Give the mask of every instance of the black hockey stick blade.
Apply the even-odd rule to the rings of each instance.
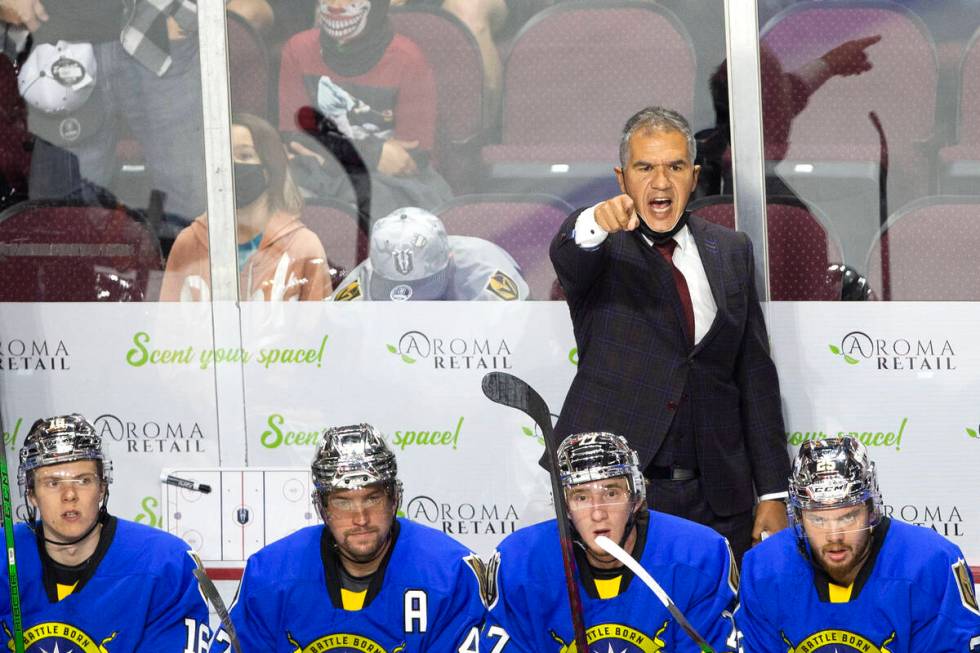
[[[544,438],[561,547],[565,577],[577,653],[586,653],[588,649],[582,605],[576,579],[571,531],[568,521],[564,497],[558,474],[558,465],[550,410],[541,396],[522,379],[504,372],[490,372],[483,377],[482,384],[483,393],[493,402],[520,410],[526,414],[537,424]]]
[[[235,653],[242,653],[237,634],[226,607],[217,589],[202,567],[198,566],[192,571],[198,582],[200,588],[209,603],[213,606],[226,633],[230,641],[230,644]]]
[[[541,431],[546,443],[553,440],[553,427],[551,421],[551,413],[546,403],[537,392],[521,379],[513,375],[502,372],[491,372],[484,376],[482,382],[482,388],[485,395],[493,402],[514,408],[527,414],[537,425]]]

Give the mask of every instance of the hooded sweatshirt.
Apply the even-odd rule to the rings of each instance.
[[[240,275],[241,300],[270,301],[321,300],[330,294],[332,289],[325,251],[317,236],[302,224],[297,215],[277,211],[271,218],[264,231],[258,248],[246,261]],[[168,259],[160,297],[160,301],[210,301],[210,270],[207,219],[205,215],[198,218],[178,235]]]

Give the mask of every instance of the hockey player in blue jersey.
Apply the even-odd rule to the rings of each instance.
[[[735,616],[745,653],[980,653],[980,615],[971,574],[959,548],[930,529],[906,524],[883,516],[875,468],[862,444],[847,437],[804,442],[794,463],[789,486],[790,528],[778,533],[748,552],[744,559],[740,604]]]
[[[478,558],[442,532],[396,517],[402,493],[395,458],[379,432],[368,424],[326,429],[312,461],[313,501],[325,525],[308,527],[263,548],[248,560],[231,616],[244,653],[328,651],[339,653],[455,653],[468,641],[476,643],[484,609],[479,597]],[[211,651],[228,651],[226,632],[219,631]]]
[[[660,583],[694,627],[718,652],[733,650],[735,643],[730,611],[734,609],[738,575],[726,540],[708,527],[645,508],[645,481],[640,471],[637,455],[620,436],[602,432],[570,435],[558,448],[559,471],[575,540],[575,558],[589,653],[692,652],[700,650],[644,584],[595,542],[603,534],[631,554]],[[571,653],[576,651],[556,522],[552,520],[518,530],[502,542],[488,565],[490,583],[486,599],[491,612],[482,633],[481,651],[496,653]]]
[[[95,653],[205,653],[209,639],[208,610],[192,573],[196,564],[183,541],[165,532],[111,516],[107,511],[108,487],[112,480],[112,465],[93,426],[78,414],[36,420],[23,443],[18,474],[21,493],[26,499],[29,523],[14,526],[14,534],[26,653],[76,652]],[[0,572],[0,617],[8,650],[15,650],[7,565]]]

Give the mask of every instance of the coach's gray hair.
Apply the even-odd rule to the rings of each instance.
[[[675,131],[680,133],[686,138],[689,162],[693,164],[696,154],[696,142],[688,122],[680,113],[660,106],[645,107],[628,119],[624,127],[619,149],[620,164],[625,170],[629,156],[630,139],[637,131]]]

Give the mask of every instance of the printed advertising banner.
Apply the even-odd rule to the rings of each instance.
[[[491,403],[481,392],[482,375],[495,369],[516,374],[540,391],[556,417],[576,369],[576,349],[566,306],[559,302],[497,303],[445,303],[281,304],[243,303],[240,308],[241,346],[213,348],[213,310],[240,310],[235,306],[188,304],[4,304],[0,312],[0,372],[4,434],[9,451],[18,451],[31,424],[37,417],[77,411],[91,418],[109,446],[116,469],[109,509],[115,514],[182,534],[211,563],[233,566],[262,545],[318,519],[310,502],[309,464],[321,431],[327,427],[368,421],[382,430],[396,453],[405,490],[401,511],[407,518],[444,530],[481,554],[489,553],[504,534],[551,516],[549,480],[536,463],[543,449],[541,434],[523,413]],[[896,518],[933,528],[960,546],[973,566],[980,564],[980,502],[976,501],[980,471],[980,354],[975,335],[979,306],[971,303],[774,303],[766,306],[774,354],[780,375],[788,446],[792,452],[807,438],[851,434],[867,444],[878,466],[886,510]],[[236,394],[225,390],[230,367],[244,395],[244,432],[221,428],[217,401]],[[209,496],[160,483],[163,471],[213,486]]]

